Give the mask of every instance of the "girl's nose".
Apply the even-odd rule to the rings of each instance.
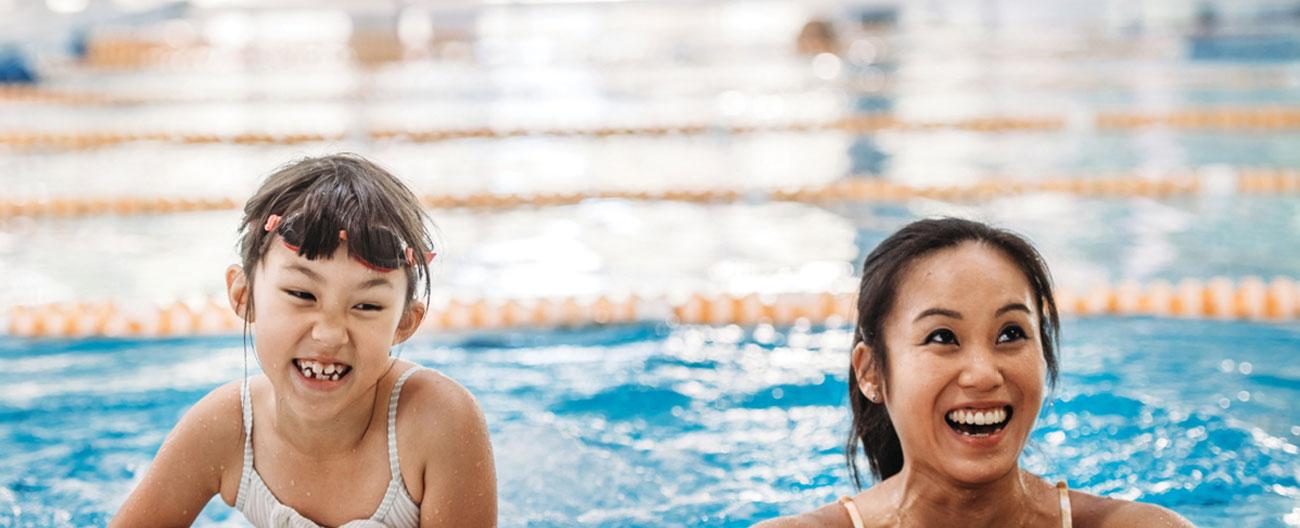
[[[311,335],[313,339],[324,345],[335,347],[347,344],[348,340],[348,335],[346,326],[340,317],[328,315],[323,315],[316,323],[313,327]]]

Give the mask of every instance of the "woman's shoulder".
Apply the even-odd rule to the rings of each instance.
[[[850,528],[854,525],[845,503],[836,501],[805,513],[770,520],[757,525],[768,528],[794,528],[839,527]],[[863,523],[867,526],[885,526],[894,525],[890,506],[894,503],[889,499],[891,479],[862,490],[852,497],[852,501],[847,505],[856,509]]]
[[[1135,526],[1158,527],[1190,527],[1195,526],[1175,512],[1157,505],[1103,497],[1071,489],[1070,496],[1074,525],[1082,528],[1099,527],[1120,527]]]
[[[754,526],[761,528],[813,528],[836,527],[851,527],[852,523],[843,504],[835,502],[805,513],[768,520]]]

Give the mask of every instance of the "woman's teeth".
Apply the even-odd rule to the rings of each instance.
[[[294,364],[305,377],[323,381],[337,381],[351,371],[351,367],[343,364],[325,364],[315,361],[294,359]]]
[[[1002,408],[978,410],[974,409],[960,409],[951,411],[945,416],[948,424],[960,433],[975,436],[982,436],[994,433],[1004,427],[1008,422],[1011,412],[1011,408],[1007,406]]]

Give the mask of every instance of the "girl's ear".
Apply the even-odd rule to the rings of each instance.
[[[874,403],[881,403],[884,399],[884,393],[882,381],[880,377],[880,369],[877,368],[873,359],[872,349],[864,343],[860,342],[854,346],[851,360],[852,368],[856,376],[859,390],[868,400]]]
[[[419,327],[425,317],[427,309],[423,302],[416,300],[412,300],[407,307],[400,320],[392,344],[395,345],[402,343],[411,337]]]
[[[242,267],[238,265],[231,265],[226,272],[226,279],[228,299],[231,307],[235,314],[249,323],[253,323],[254,319],[253,314],[249,314],[245,317],[251,291],[249,290],[247,278]]]

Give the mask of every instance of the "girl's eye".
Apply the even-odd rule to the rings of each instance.
[[[950,329],[938,329],[928,335],[925,340],[925,344],[930,344],[957,345],[958,343],[956,336]]]
[[[379,305],[363,303],[353,307],[365,311],[382,311],[383,307]]]
[[[997,341],[999,343],[1003,343],[1027,339],[1027,335],[1021,327],[1017,325],[1011,325],[1003,329],[1003,330],[999,335]]]
[[[302,291],[294,290],[284,290],[287,294],[293,297],[301,300],[310,301],[314,301],[315,297],[310,293]]]

